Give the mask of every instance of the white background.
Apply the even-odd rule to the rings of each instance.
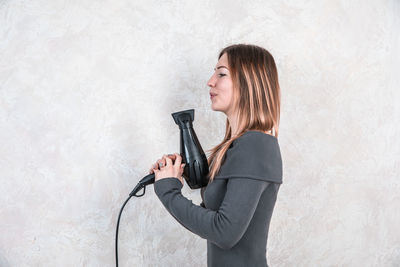
[[[113,266],[115,229],[120,207],[138,181],[146,175],[152,163],[167,153],[179,152],[179,131],[170,113],[195,108],[194,127],[204,150],[210,149],[223,138],[226,115],[211,110],[207,81],[212,74],[220,49],[234,43],[246,43],[264,46],[274,57],[278,68],[282,99],[279,139],[285,173],[270,226],[267,255],[270,266],[398,266],[400,262],[400,124],[399,58],[400,4],[397,0],[321,1],[294,0],[290,1],[139,1],[135,0],[81,1],[1,1],[0,8],[0,266]],[[144,197],[132,199],[124,209],[120,226],[120,266],[206,266],[206,241],[183,228],[167,211],[149,186]],[[185,185],[181,192],[196,204],[201,203],[200,192]]]

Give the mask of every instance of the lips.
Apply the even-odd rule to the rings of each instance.
[[[216,96],[218,94],[210,93],[210,97]]]

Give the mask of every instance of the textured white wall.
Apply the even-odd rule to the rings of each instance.
[[[272,53],[277,63],[282,91],[281,127],[279,137],[284,164],[284,180],[272,219],[268,244],[268,263],[273,266],[400,266],[400,162],[400,101],[399,58],[400,8],[397,0],[341,1],[143,1],[64,1],[3,1],[0,7],[0,266],[113,266],[115,227],[120,207],[138,180],[146,175],[151,164],[164,154],[179,151],[179,132],[170,114],[184,109],[195,108],[195,129],[205,151],[217,144],[224,134],[225,115],[211,111],[206,83],[213,71],[219,50],[226,45],[243,42],[261,45]],[[170,216],[149,186],[144,197],[132,199],[126,207],[121,220],[119,249],[121,266],[206,266],[206,241],[186,230]],[[200,203],[200,192],[185,185],[182,193],[196,204]]]

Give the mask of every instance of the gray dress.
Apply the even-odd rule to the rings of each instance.
[[[273,136],[257,131],[248,131],[233,142],[226,154],[225,160],[214,180],[201,190],[201,196],[203,201],[200,205],[196,205],[181,194],[182,183],[176,178],[170,177],[156,181],[154,185],[155,193],[168,211],[180,224],[193,233],[207,240],[207,266],[212,267],[228,266],[232,267],[237,266],[267,266],[266,251],[269,227],[279,188],[282,183],[282,160],[278,140]]]

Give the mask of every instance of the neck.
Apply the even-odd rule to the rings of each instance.
[[[233,113],[233,112],[229,114],[227,114],[228,119],[231,129],[231,136],[235,136],[237,133],[238,124],[237,113]]]

